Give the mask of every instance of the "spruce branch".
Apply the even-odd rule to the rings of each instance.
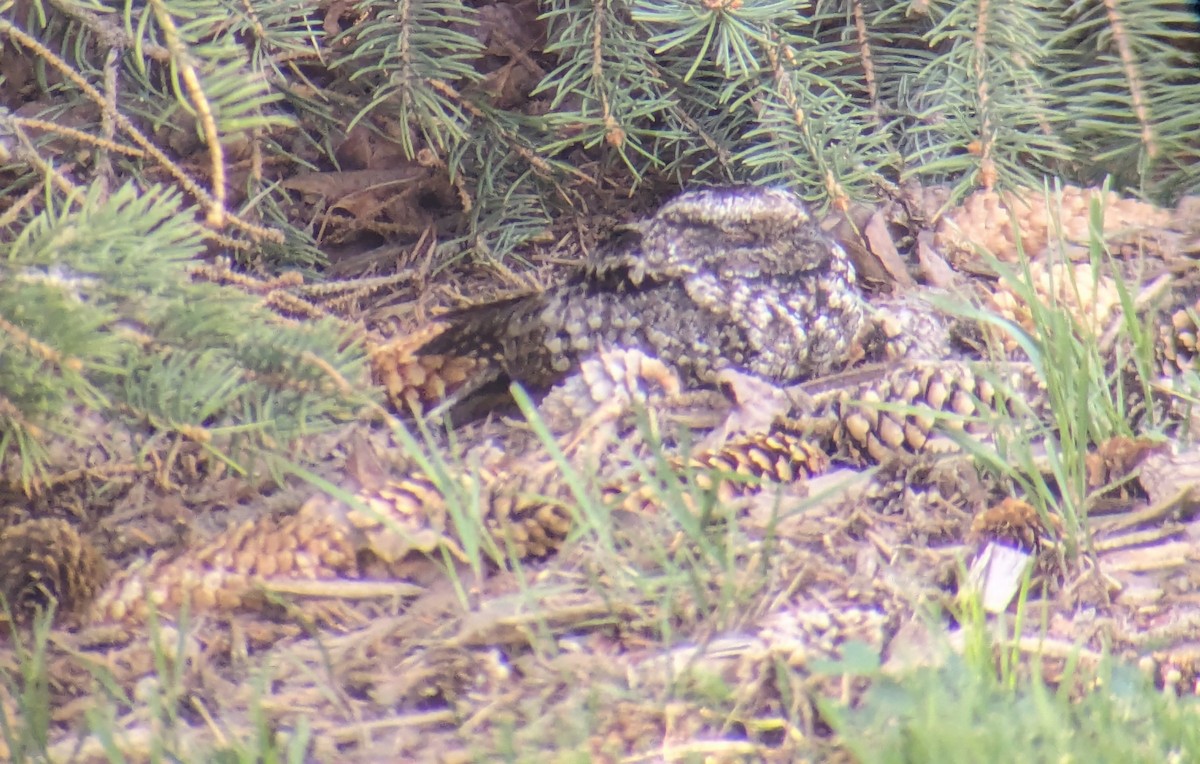
[[[544,118],[548,130],[561,136],[543,146],[548,153],[558,153],[576,145],[588,150],[603,148],[612,149],[636,182],[652,169],[662,167],[662,160],[653,148],[658,140],[677,142],[686,136],[676,128],[671,114],[673,103],[668,84],[656,75],[653,52],[643,40],[624,3],[614,0],[598,3],[555,0],[543,16],[547,24],[548,42],[545,51],[558,57],[561,63],[547,75],[532,95],[550,94],[551,112]]]
[[[282,240],[278,232],[255,225],[236,216],[224,214],[216,200],[171,159],[121,112],[113,110],[108,99],[62,58],[6,19],[0,17],[0,33],[50,65],[70,82],[130,139],[174,178],[176,182],[192,196],[203,204],[212,220],[230,224],[257,239],[270,240]],[[43,176],[52,178],[66,192],[73,191],[73,186],[38,156],[26,156],[28,160],[40,169]]]
[[[43,211],[28,224],[0,261],[0,395],[0,430],[13,433],[0,453],[0,464],[17,457],[24,475],[37,475],[46,467],[33,445],[49,433],[72,438],[79,407],[113,423],[192,440],[232,464],[232,448],[266,451],[282,449],[296,437],[347,419],[368,399],[361,394],[364,356],[343,325],[329,320],[290,324],[281,321],[253,296],[190,278],[190,262],[201,249],[203,228],[181,204],[179,193],[153,188],[143,192],[128,183],[106,197],[93,187],[68,209]]]
[[[878,123],[882,125],[882,119],[879,119],[880,98],[877,80],[878,78],[863,0],[852,0],[851,8],[853,18],[855,37],[859,52],[858,58],[861,63],[865,91],[872,110],[877,116]]]
[[[921,174],[938,178],[957,178],[956,191],[961,194],[974,187],[1038,185],[1043,174],[1061,171],[1071,156],[1070,147],[1056,134],[1043,131],[1056,105],[1046,84],[1045,62],[1056,27],[1052,14],[1040,12],[1040,5],[1024,0],[1009,2],[978,0],[930,8],[935,24],[926,36],[929,45],[941,51],[922,71],[919,79],[930,84],[923,88],[939,118],[926,111],[913,129],[925,133],[922,149],[907,162]]]
[[[474,65],[482,50],[480,42],[463,30],[475,24],[474,11],[457,0],[402,0],[396,4],[369,0],[359,4],[359,11],[369,15],[369,22],[347,32],[334,42],[347,44],[346,52],[334,61],[334,68],[351,70],[348,80],[368,93],[368,101],[349,122],[351,127],[370,114],[384,108],[423,137],[425,146],[444,154],[451,146],[468,138],[470,119],[460,104],[440,91],[433,83],[475,82],[481,79]],[[401,136],[402,147],[410,158],[416,158],[418,149],[408,132]]]
[[[815,45],[808,51],[802,38],[790,35],[765,48],[771,78],[759,84],[754,101],[757,125],[745,135],[754,143],[738,157],[766,178],[793,186],[813,202],[830,204],[839,209],[848,209],[851,198],[862,193],[870,177],[886,164],[888,151],[886,133],[866,129],[875,119],[866,104],[856,103],[843,89],[822,75],[822,59],[830,55]],[[843,140],[831,145],[826,136],[844,136]]]
[[[1148,111],[1146,95],[1139,71],[1140,67],[1133,54],[1131,41],[1123,19],[1123,13],[1115,0],[1104,0],[1105,14],[1129,88],[1129,92],[1134,114],[1140,126],[1140,137],[1148,158],[1152,160],[1159,154]]]
[[[1055,41],[1060,53],[1049,86],[1064,95],[1065,107],[1059,119],[1064,135],[1079,147],[1082,175],[1090,181],[1111,173],[1120,185],[1131,185],[1156,196],[1175,195],[1184,189],[1194,189],[1200,178],[1200,111],[1200,33],[1193,13],[1180,4],[1158,0],[1135,4],[1114,0],[1097,3],[1072,2],[1065,11],[1070,24]]]

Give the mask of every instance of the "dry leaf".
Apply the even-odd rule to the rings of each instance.
[[[923,231],[917,235],[917,249],[919,273],[928,284],[940,288],[949,288],[959,280],[959,276],[940,253],[934,243],[934,236],[932,232]]]
[[[1200,503],[1200,449],[1191,448],[1179,454],[1172,454],[1165,450],[1150,455],[1142,460],[1139,481],[1147,493],[1150,503],[1156,505],[1183,494],[1189,503]]]

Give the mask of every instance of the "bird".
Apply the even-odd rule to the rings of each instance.
[[[796,193],[780,188],[734,187],[692,190],[670,200],[648,219],[622,226],[561,283],[541,291],[459,309],[438,317],[447,328],[416,351],[418,355],[464,356],[485,361],[473,389],[497,379],[537,390],[549,388],[578,366],[580,359],[606,348],[637,348],[670,364],[690,383],[712,384],[721,369],[734,368],[774,382],[787,383],[832,373],[845,365],[849,347],[869,322],[867,304],[857,285],[853,265],[842,248],[823,231]]]

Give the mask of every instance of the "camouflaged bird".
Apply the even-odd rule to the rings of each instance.
[[[501,378],[535,388],[548,387],[577,365],[578,359],[606,347],[639,348],[676,367],[687,380],[710,383],[721,368],[737,368],[773,381],[785,382],[826,374],[844,366],[848,347],[868,324],[867,307],[855,283],[855,270],[843,250],[825,235],[794,193],[778,189],[733,188],[693,191],[674,198],[650,219],[624,227],[619,236],[594,252],[569,280],[544,292],[467,308],[441,317],[450,327],[419,350],[419,356],[471,357],[484,361],[478,384]]]
[[[1069,325],[1090,336],[1122,316],[1112,273],[1079,271],[1073,283],[1092,285],[1090,292],[1055,293],[1067,271],[1040,280],[1033,262],[1029,287],[990,282],[978,303],[995,317],[965,334],[919,294],[874,298],[869,311],[856,292],[853,272],[839,250],[813,229],[800,203],[784,192],[727,191],[685,194],[595,258],[568,284],[549,292],[459,313],[453,330],[462,344],[474,336],[488,338],[496,367],[520,370],[518,362],[553,377],[555,357],[574,367],[537,405],[545,433],[520,420],[492,416],[462,428],[429,465],[444,464],[443,476],[418,459],[393,476],[371,458],[347,458],[347,497],[316,495],[296,511],[235,521],[216,537],[181,549],[166,548],[108,575],[106,558],[72,523],[40,517],[0,528],[0,589],[20,620],[57,598],[60,611],[87,623],[144,622],[153,605],[165,613],[259,607],[268,587],[375,576],[405,577],[411,557],[467,558],[468,539],[490,538],[497,564],[552,554],[576,528],[579,485],[563,476],[562,462],[612,505],[636,514],[655,514],[665,487],[684,496],[669,477],[676,474],[728,509],[763,510],[759,490],[793,489],[797,497],[833,462],[841,469],[880,466],[880,478],[849,498],[858,514],[867,500],[910,511],[927,501],[957,504],[964,493],[958,467],[942,470],[939,458],[962,451],[963,439],[987,440],[1001,424],[1006,438],[1025,431],[1034,438],[1057,423],[1038,365],[984,333],[1002,325],[1026,326],[1028,296],[1072,313]],[[1184,275],[1158,274],[1136,292],[1137,318],[1154,329],[1152,369],[1167,382],[1197,370],[1200,288],[1192,267]],[[723,322],[736,326],[740,364],[776,370],[777,378],[810,369],[824,377],[784,387],[709,361],[707,385],[690,384],[653,350],[604,346],[623,330],[647,345],[672,326],[679,345]],[[1125,411],[1133,428],[1143,419],[1192,426],[1191,411],[1177,411],[1174,403],[1194,399],[1192,392],[1139,400],[1143,386],[1121,382]],[[679,300],[709,325],[668,317],[629,329],[638,296]],[[980,528],[993,535],[1020,526],[1022,514],[1005,511],[991,514]],[[451,341],[426,333],[399,345],[398,358],[410,348]],[[1130,356],[1112,349],[1107,345],[1113,379]],[[579,337],[581,346],[556,351],[550,343]],[[662,460],[667,481],[645,468]],[[428,368],[466,374],[469,366]],[[779,334],[779,349],[768,346],[773,331]],[[479,524],[466,536],[461,521]]]

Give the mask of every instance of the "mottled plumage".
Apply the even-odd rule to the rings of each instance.
[[[828,373],[844,365],[849,346],[867,323],[867,309],[856,286],[853,267],[842,250],[823,233],[794,193],[776,189],[737,188],[688,192],[672,200],[650,219],[627,227],[607,245],[595,251],[583,268],[562,284],[543,292],[470,308],[444,317],[451,328],[422,348],[419,353],[492,358],[495,373],[534,387],[547,387],[573,368],[581,357],[605,347],[639,348],[678,368],[688,379],[708,383],[721,368],[735,367],[781,383]]]

